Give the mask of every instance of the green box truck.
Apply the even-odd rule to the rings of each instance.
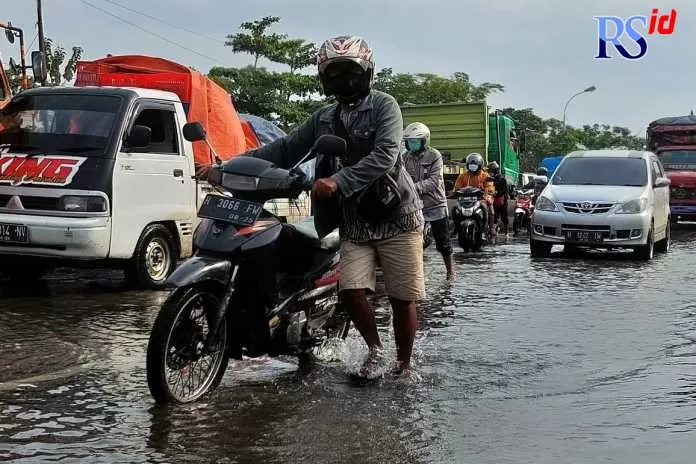
[[[420,122],[427,125],[431,132],[431,145],[443,153],[450,152],[452,161],[462,162],[470,152],[479,152],[489,161],[498,161],[502,172],[511,184],[519,185],[520,180],[518,146],[514,120],[496,111],[491,114],[485,101],[474,103],[461,103],[406,105],[401,106],[405,126],[413,122]],[[454,181],[458,175],[465,168],[445,161],[445,179]]]

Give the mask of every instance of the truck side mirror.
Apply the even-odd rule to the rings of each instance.
[[[134,125],[131,130],[126,140],[129,148],[141,148],[146,147],[150,143],[152,136],[152,131],[149,127],[142,125]]]
[[[45,82],[48,75],[45,59],[44,55],[39,51],[33,51],[31,54],[32,70],[34,77],[34,82]]]
[[[200,122],[194,121],[185,124],[182,129],[184,137],[187,141],[192,142],[200,141],[205,140],[207,136],[206,132]]]

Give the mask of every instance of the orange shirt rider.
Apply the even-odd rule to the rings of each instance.
[[[495,192],[492,179],[485,170],[481,167],[475,174],[470,172],[468,170],[457,177],[455,184],[455,191],[468,186],[472,186],[480,188],[486,192],[485,198],[487,203],[493,206],[493,197]]]

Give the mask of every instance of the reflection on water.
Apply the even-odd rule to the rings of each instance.
[[[421,326],[414,355],[418,376],[411,381],[383,380],[359,387],[349,382],[345,372],[357,366],[366,350],[355,332],[345,344],[335,342],[312,367],[298,371],[295,359],[255,360],[232,364],[220,388],[204,401],[186,407],[154,407],[145,383],[144,360],[149,331],[164,293],[127,291],[116,272],[89,276],[61,273],[35,290],[2,288],[0,323],[0,458],[42,462],[62,458],[92,462],[320,462],[409,463],[432,462],[529,463],[589,462],[674,463],[691,462],[692,434],[696,427],[696,290],[691,281],[690,262],[696,258],[696,248],[687,240],[678,241],[670,254],[647,264],[595,253],[573,261],[562,257],[531,261],[524,241],[502,240],[477,255],[457,252],[458,281],[444,283],[441,259],[433,250],[427,250],[428,299],[421,307]],[[374,300],[387,352],[394,358],[388,304],[383,297]]]

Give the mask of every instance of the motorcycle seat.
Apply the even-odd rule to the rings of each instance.
[[[319,248],[330,251],[338,249],[340,244],[339,230],[335,229],[330,233],[321,239],[320,239],[316,230],[313,216],[309,216],[301,219],[291,225],[296,231],[308,238],[317,242]]]

